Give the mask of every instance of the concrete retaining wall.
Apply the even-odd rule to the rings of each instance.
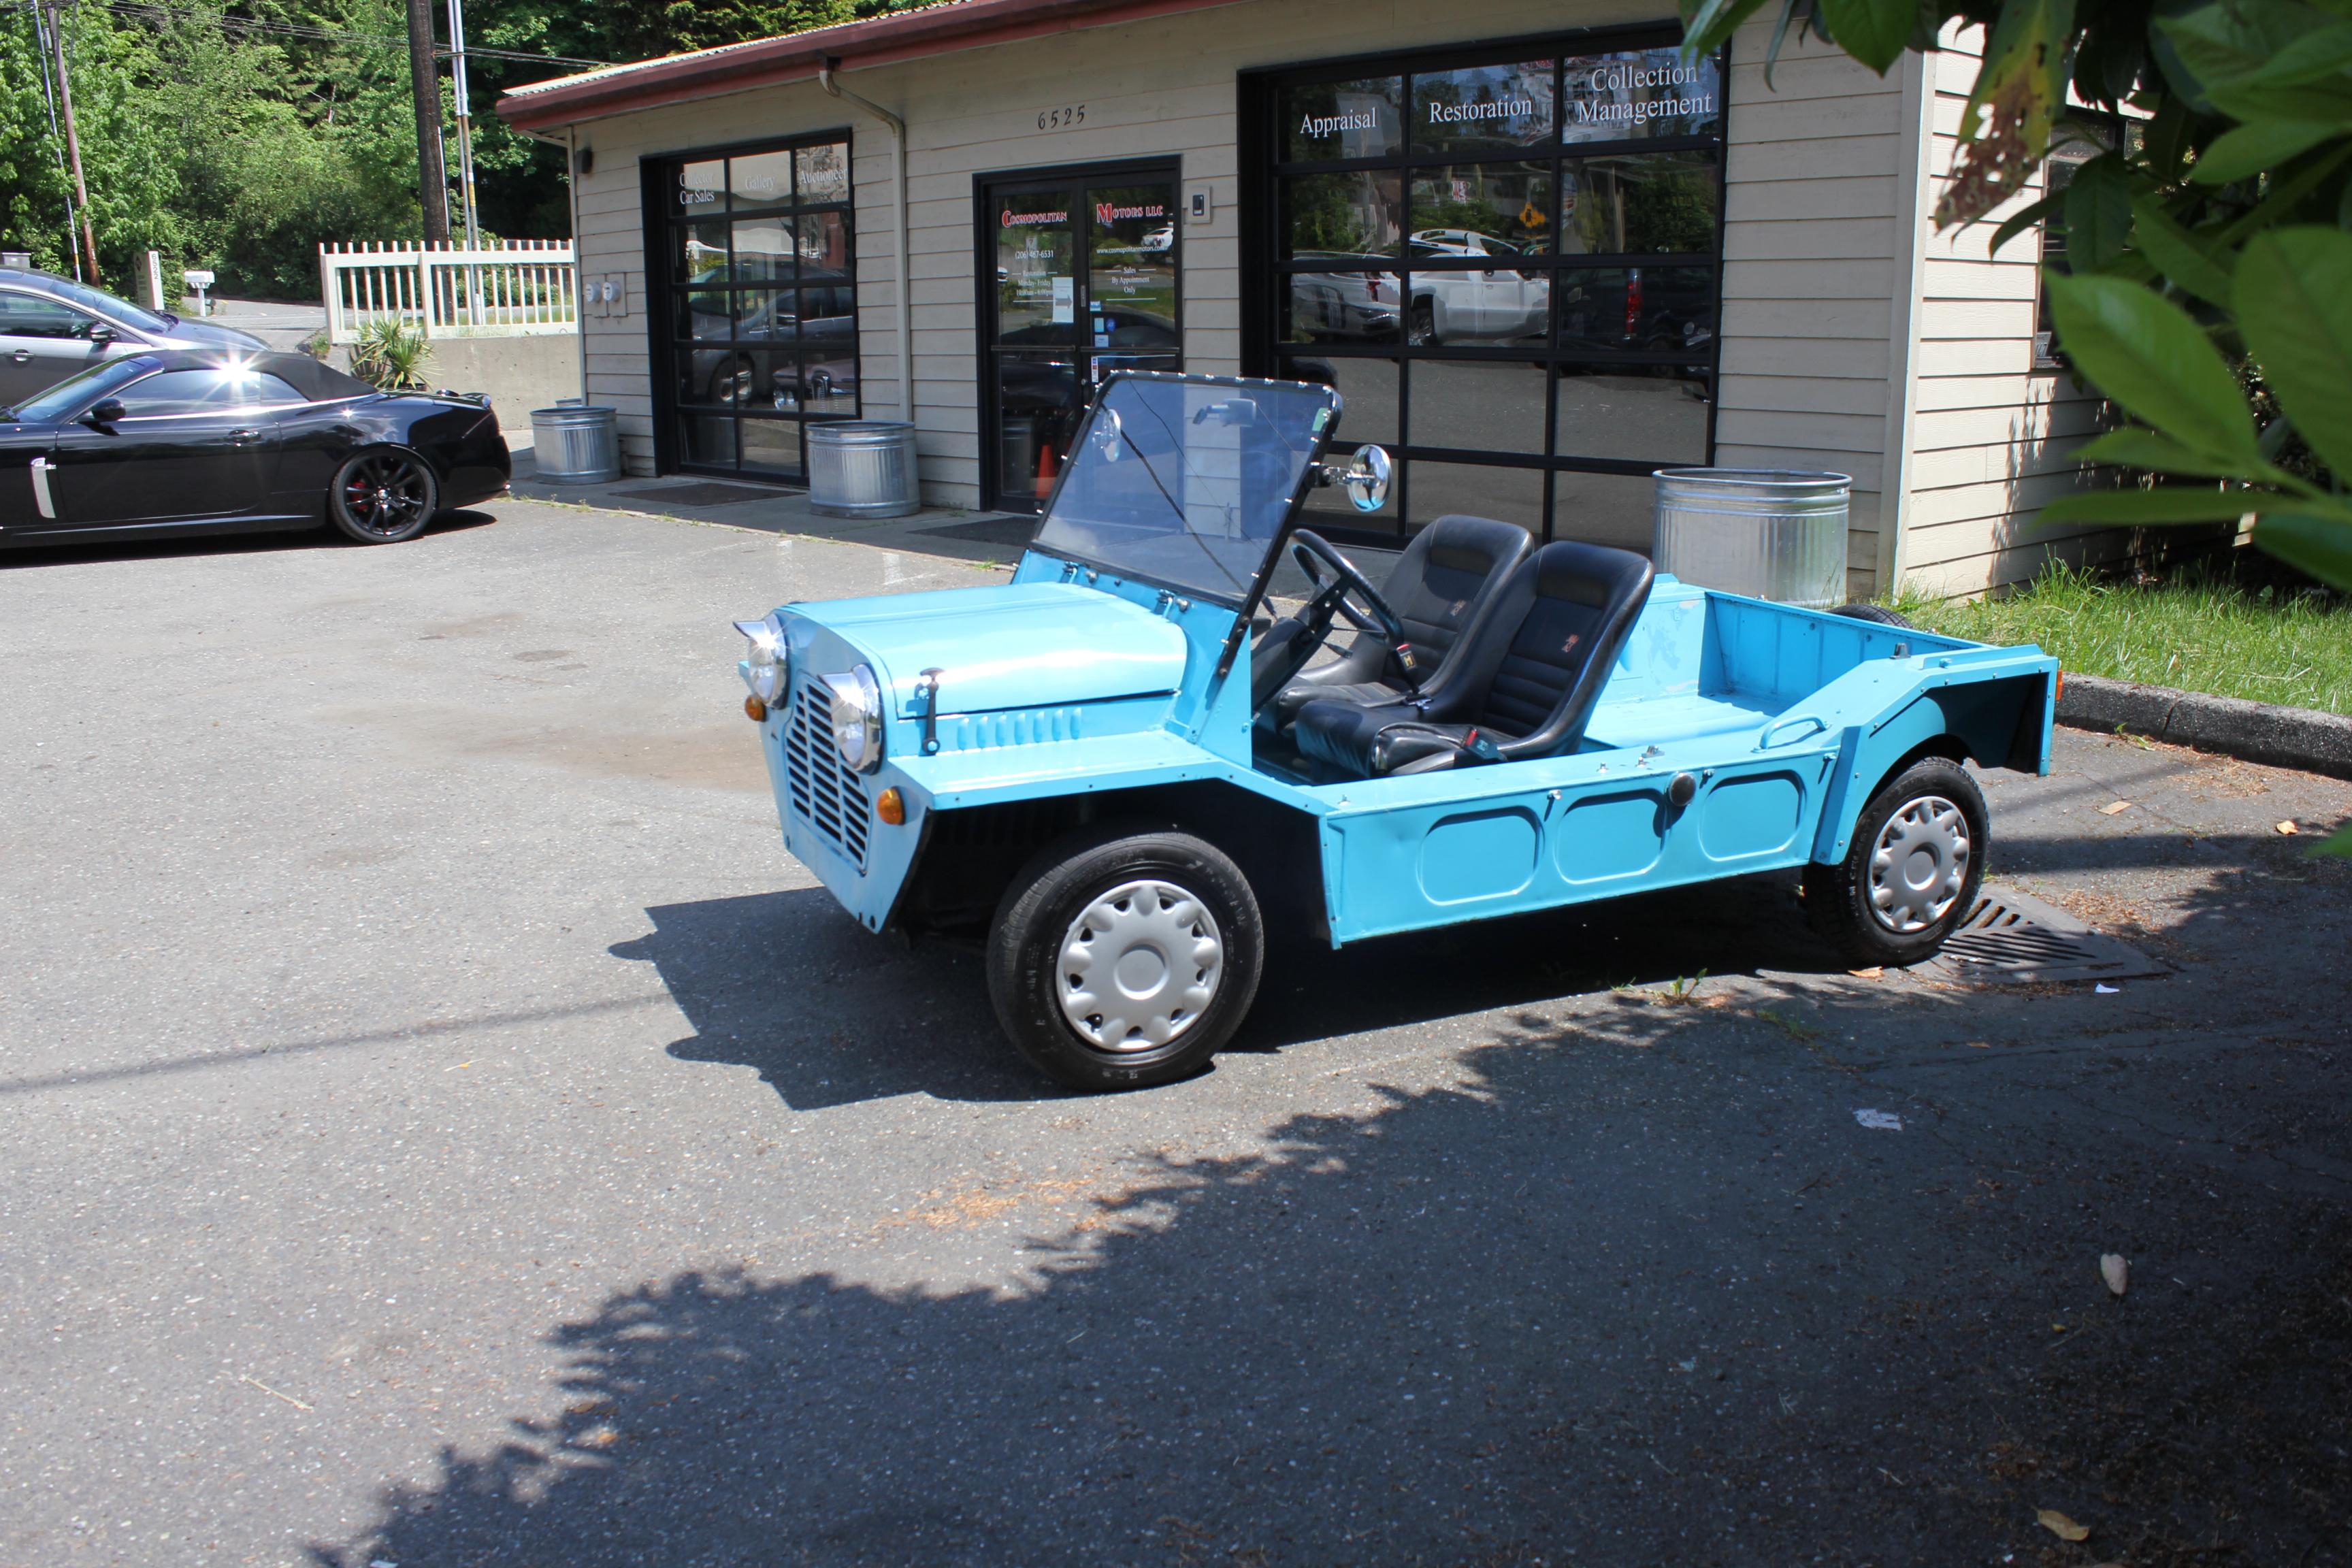
[[[551,406],[561,398],[581,397],[580,338],[570,333],[520,337],[435,339],[424,375],[432,388],[489,395],[503,431],[529,433],[532,409]],[[338,347],[333,363],[347,369],[350,351]]]

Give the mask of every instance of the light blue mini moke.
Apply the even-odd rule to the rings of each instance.
[[[1066,1086],[1101,1090],[1160,1083],[1198,1070],[1241,1025],[1260,982],[1269,920],[1339,943],[1794,867],[1812,923],[1855,964],[1906,964],[1930,956],[1974,907],[1989,840],[1986,805],[1964,763],[2047,772],[2057,664],[2036,648],[2000,649],[1922,632],[1866,608],[1827,614],[1689,586],[1632,552],[1567,542],[1536,546],[1521,528],[1472,517],[1441,517],[1416,534],[1380,588],[1297,518],[1311,488],[1337,483],[1366,511],[1383,504],[1389,457],[1366,447],[1345,468],[1320,461],[1341,409],[1324,385],[1190,374],[1116,374],[1101,388],[1034,542],[1007,584],[790,605],[740,626],[751,642],[744,675],[789,848],[864,926],[914,934],[985,931],[988,989],[1004,1031],[1034,1066]],[[1272,618],[1268,585],[1286,549],[1307,574],[1303,607]],[[1336,658],[1315,661],[1339,618],[1356,634]]]

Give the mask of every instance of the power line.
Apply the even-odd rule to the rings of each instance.
[[[406,47],[406,39],[402,36],[362,33],[244,16],[160,4],[151,0],[98,0],[102,8],[130,19],[154,22],[168,16],[219,22],[226,27],[320,41]],[[598,68],[613,63],[594,59],[467,46],[462,52],[466,57],[535,64]],[[449,58],[454,50],[437,42],[433,48],[437,58]]]

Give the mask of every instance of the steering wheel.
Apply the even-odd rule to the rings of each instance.
[[[1315,532],[1301,528],[1292,534],[1294,554],[1312,588],[1307,605],[1269,631],[1253,649],[1253,711],[1263,708],[1306,667],[1328,636],[1334,616],[1343,616],[1358,630],[1380,637],[1390,648],[1403,673],[1410,697],[1420,695],[1417,661],[1402,621],[1355,564]]]

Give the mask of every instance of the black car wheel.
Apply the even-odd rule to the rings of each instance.
[[[1236,1030],[1253,1001],[1264,959],[1264,927],[1257,902],[1243,872],[1228,857],[1198,837],[1171,829],[1139,831],[1132,826],[1084,830],[1046,847],[1016,876],[998,909],[987,942],[987,974],[992,1001],[1003,1029],[1032,1065],[1066,1087],[1090,1091],[1126,1089],[1172,1081],[1198,1070]]]
[[[1413,346],[1426,346],[1437,342],[1437,334],[1434,321],[1433,302],[1426,298],[1412,301],[1409,319],[1408,343]]]
[[[1989,835],[1989,815],[1979,788],[1964,766],[1945,757],[1925,757],[1883,786],[1860,813],[1847,855],[1836,865],[1808,865],[1803,876],[1803,897],[1810,923],[1858,966],[1916,964],[1933,956],[1974,909],[1983,876]]]
[[[354,454],[338,468],[329,489],[328,511],[335,526],[351,540],[368,544],[396,542],[415,538],[423,531],[438,509],[438,483],[430,467],[415,454],[396,448],[377,448]]]

